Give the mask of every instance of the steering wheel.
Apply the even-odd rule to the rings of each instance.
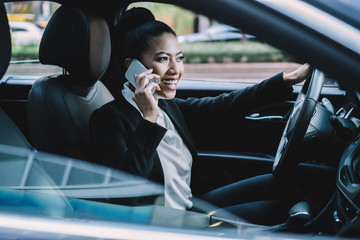
[[[285,127],[278,147],[273,165],[273,169],[272,171],[274,176],[282,175],[288,172],[294,166],[298,163],[299,157],[301,153],[304,138],[307,130],[316,108],[317,102],[319,98],[324,80],[324,74],[317,69],[314,69],[311,78],[307,79],[298,95],[290,116]]]

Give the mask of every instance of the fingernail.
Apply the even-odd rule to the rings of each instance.
[[[156,90],[155,88],[152,88],[151,92],[152,90],[152,94],[154,94]]]
[[[153,82],[154,83],[159,84],[159,80],[154,78],[152,78],[152,80],[151,78],[149,82]]]

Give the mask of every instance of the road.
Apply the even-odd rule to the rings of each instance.
[[[247,81],[258,82],[267,78],[277,73],[284,71],[289,72],[294,70],[300,65],[296,63],[208,63],[206,64],[185,64],[185,71],[183,78],[191,79],[235,81]],[[8,73],[11,74],[26,74],[47,75],[61,72],[60,68],[54,66],[37,64],[13,64],[9,66]]]

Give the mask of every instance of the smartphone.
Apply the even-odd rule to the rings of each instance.
[[[133,59],[127,70],[125,74],[126,79],[135,87],[136,87],[135,74],[137,75],[147,70],[145,66],[139,61],[137,59]]]

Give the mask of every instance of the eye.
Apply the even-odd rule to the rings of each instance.
[[[184,56],[179,56],[177,59],[177,61],[184,61],[185,56],[184,58]]]
[[[168,61],[168,57],[166,56],[161,56],[163,57],[159,57],[158,60],[159,62],[163,62]]]

